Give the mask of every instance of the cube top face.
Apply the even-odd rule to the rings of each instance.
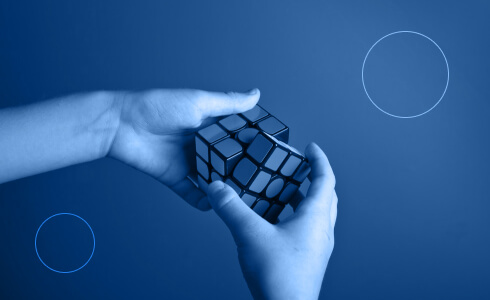
[[[209,126],[202,129],[198,131],[198,133],[206,142],[210,144],[228,136],[228,134],[221,127],[216,124],[213,124]]]
[[[247,125],[247,123],[244,119],[237,115],[231,115],[219,121],[219,124],[229,132],[233,133],[243,128]]]
[[[237,138],[241,143],[246,144],[250,144],[254,139],[259,132],[260,131],[255,128],[246,128],[242,130],[237,134]]]
[[[228,158],[241,152],[242,152],[242,147],[236,140],[229,138],[227,138],[215,144],[214,147],[224,158]]]
[[[259,106],[257,105],[251,109],[241,114],[247,121],[253,124],[269,116],[269,113]]]
[[[294,195],[311,170],[305,157],[297,150],[287,144],[289,133],[289,128],[258,105],[254,108],[241,114],[228,116],[196,133],[196,166],[198,173],[198,185],[204,192],[212,181],[220,180],[230,185],[250,208],[262,217],[272,223],[276,222],[278,216]]]
[[[281,122],[274,117],[272,116],[270,117],[265,119],[259,122],[257,125],[258,128],[266,133],[271,134],[269,135],[274,135],[280,132],[281,131],[286,129],[286,126]]]

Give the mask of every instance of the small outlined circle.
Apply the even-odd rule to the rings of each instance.
[[[81,217],[77,215],[70,213],[59,213],[51,216],[42,222],[37,231],[35,237],[35,248],[37,256],[44,266],[53,271],[59,273],[72,273],[77,271],[81,269],[86,266],[91,259],[94,253],[95,249],[95,238],[94,233],[90,225]],[[52,218],[61,215],[66,215],[73,216],[83,221],[88,227],[89,228],[92,235],[93,241],[93,246],[92,251],[89,258],[87,260],[83,265],[76,269],[68,271],[62,271],[54,269],[49,266],[43,261],[38,252],[37,245],[37,238],[40,230],[45,223]]]
[[[429,112],[435,108],[442,100],[447,90],[449,82],[449,67],[447,59],[443,51],[436,42],[427,36],[421,33],[413,31],[397,31],[386,35],[381,38],[374,43],[368,51],[364,59],[362,66],[362,82],[364,90],[367,96],[371,102],[377,109],[386,114],[393,117],[406,119],[409,118],[413,118],[421,116]],[[447,78],[443,93],[435,104],[427,110],[421,113],[413,115],[405,116],[396,115],[388,112],[377,105],[371,97],[368,92],[365,84],[364,73],[365,65],[368,57],[371,52],[376,45],[386,38],[393,35],[398,34],[406,33],[418,35],[423,37],[427,39],[434,44],[443,56],[447,71]]]

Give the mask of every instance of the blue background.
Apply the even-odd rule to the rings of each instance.
[[[291,127],[291,144],[301,149],[310,141],[315,141],[327,152],[336,174],[339,205],[335,247],[321,291],[321,299],[490,299],[490,191],[489,93],[490,45],[488,38],[490,4],[486,1],[139,1],[47,1],[3,0],[0,5],[0,107],[26,104],[61,95],[90,90],[139,90],[158,87],[188,87],[215,90],[245,90],[258,86],[262,92],[261,104]],[[250,299],[249,293],[240,271],[232,238],[225,227],[213,212],[203,213],[194,210],[158,182],[118,162],[104,159],[0,185],[0,298],[49,299],[79,298]],[[446,53],[452,74],[445,98],[433,111],[419,118],[407,120],[392,118],[377,110],[368,99],[361,84],[361,66],[368,49],[382,36],[398,30],[416,30],[434,39]],[[422,39],[393,40],[378,49],[368,61],[369,87],[385,107],[400,113],[420,110],[442,91],[445,76],[440,56]],[[33,246],[36,230],[46,218],[61,211],[81,215],[93,228],[97,244],[93,258],[85,268],[72,274],[58,274],[47,269],[39,262]],[[43,252],[54,264],[66,261],[65,267],[79,264],[93,245],[85,227],[68,218],[56,220],[61,226],[47,226],[45,234],[75,236],[64,245],[69,252],[50,249],[50,238],[43,239]],[[390,74],[406,76],[397,82]]]

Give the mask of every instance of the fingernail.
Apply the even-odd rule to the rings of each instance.
[[[225,186],[223,182],[219,180],[212,182],[208,187],[208,194],[211,195],[215,194],[220,191],[224,189]]]
[[[252,89],[247,92],[245,92],[249,95],[255,95],[258,91],[258,89],[256,88],[254,88]]]

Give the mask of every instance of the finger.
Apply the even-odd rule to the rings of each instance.
[[[260,97],[260,91],[257,89],[253,89],[246,93],[229,92],[225,93],[221,92],[216,92],[202,91],[202,95],[198,97],[197,104],[198,107],[201,112],[201,118],[205,119],[209,117],[215,117],[232,114],[244,112],[254,107],[257,103]]]
[[[192,206],[200,210],[205,211],[210,210],[211,208],[206,195],[200,190],[197,187],[190,179],[186,177],[186,178],[168,187],[188,203]]]
[[[336,192],[334,191],[333,199],[330,210],[330,214],[331,226],[333,229],[335,226],[336,221],[337,217],[337,212],[338,198]]]
[[[312,210],[319,211],[322,213],[330,210],[333,192],[335,185],[335,177],[329,162],[325,154],[318,145],[312,143],[307,146],[305,153],[312,169],[310,175],[311,184],[307,193],[306,197],[298,206],[297,211],[304,210]]]
[[[212,207],[218,215],[228,227],[237,242],[247,233],[252,231],[258,226],[268,226],[270,224],[259,216],[242,201],[234,190],[229,186],[221,181],[218,180],[211,183],[208,187],[208,199]]]

